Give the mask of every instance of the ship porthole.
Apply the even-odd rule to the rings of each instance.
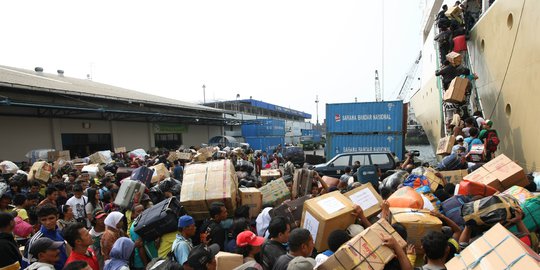
[[[509,29],[512,29],[513,23],[513,15],[514,14],[510,13],[507,18],[507,25]]]
[[[510,104],[507,104],[505,110],[507,116],[510,117],[511,115],[512,109]]]
[[[484,39],[482,39],[480,45],[482,51],[484,51],[485,43]]]

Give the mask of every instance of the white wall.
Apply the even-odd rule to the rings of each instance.
[[[48,149],[53,148],[53,137],[51,129],[51,120],[43,118],[12,117],[0,116],[0,123],[2,123],[2,129],[0,132],[0,160],[8,159],[6,160],[21,161],[26,160],[25,155],[28,151],[36,149]]]
[[[182,139],[183,145],[187,147],[192,146],[200,146],[202,143],[207,144],[210,138],[215,136],[222,135],[222,126],[193,125],[188,125],[188,133],[182,133]]]

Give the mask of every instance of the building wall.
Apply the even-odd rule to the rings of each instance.
[[[51,119],[39,118],[13,117],[0,116],[0,122],[3,123],[0,138],[0,160],[5,160],[3,159],[18,161],[26,160],[25,155],[29,151],[35,149],[51,149],[53,145],[53,137],[51,129]]]
[[[112,121],[113,134],[112,138],[114,147],[125,147],[130,150],[138,148],[148,149],[155,145],[153,134],[151,128],[151,124],[143,122],[128,122]]]
[[[209,139],[215,136],[222,135],[222,126],[194,125],[190,125],[188,128],[188,132],[182,134],[182,139],[183,145],[188,147],[191,146],[200,146],[201,143],[208,143]]]

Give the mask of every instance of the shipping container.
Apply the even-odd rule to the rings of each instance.
[[[322,134],[320,130],[308,129],[302,129],[301,131],[302,141],[310,141],[314,143],[318,143],[321,142]]]
[[[245,137],[245,141],[249,144],[251,149],[257,150],[261,150],[269,152],[272,152],[280,143],[283,147],[285,140],[283,136],[280,137],[274,136],[270,137]]]
[[[281,137],[285,136],[285,121],[277,119],[259,119],[257,120],[252,120],[242,124],[242,135],[245,137],[261,137],[276,136]]]
[[[352,135],[345,135],[327,134],[326,149],[326,159],[329,160],[338,154],[352,152],[395,152],[398,158],[403,159],[404,149],[404,134],[374,134]]]
[[[335,104],[326,104],[326,109],[327,133],[337,133],[354,134],[363,133],[386,132],[404,132],[406,125],[406,114],[405,110],[406,106],[403,105],[402,101],[386,101],[384,102],[345,103]]]

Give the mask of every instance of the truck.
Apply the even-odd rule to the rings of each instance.
[[[318,149],[320,145],[324,144],[323,143],[323,139],[321,131],[316,129],[301,129],[301,134],[300,143],[302,146],[304,150],[311,150]]]

